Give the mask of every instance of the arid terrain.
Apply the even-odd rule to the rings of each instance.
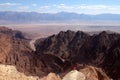
[[[62,31],[52,34],[53,33],[49,34],[47,32],[47,36],[44,36],[40,37],[40,35],[36,35],[32,37],[31,36],[14,29],[13,31],[12,29],[5,27],[1,26],[0,29],[0,52],[1,50],[0,57],[0,61],[1,65],[0,70],[0,76],[1,80],[30,80],[61,80],[59,79],[66,80],[73,80],[74,77],[77,80],[108,80],[112,79],[115,80],[119,80],[120,78],[120,34],[116,32],[109,31],[95,32],[98,34],[92,34],[88,32],[67,30],[68,31]],[[15,72],[17,76],[14,76]],[[8,77],[3,77],[6,75]],[[10,75],[13,73],[13,76]],[[28,28],[29,29],[24,29],[26,30],[30,29]],[[36,39],[34,38],[37,37]]]
[[[0,0],[0,80],[120,80],[120,0]]]
[[[120,31],[120,26],[119,28],[120,24],[117,22],[111,22],[113,23],[109,22],[90,22],[92,23],[88,22],[82,22],[78,23],[39,23],[35,24],[37,23],[32,24],[34,23],[26,24],[5,24],[0,26],[6,26],[14,30],[19,30],[26,33],[30,34],[30,36],[34,36],[35,38],[38,37],[47,37],[51,35],[59,33],[61,31],[71,30],[76,31],[81,30],[85,32],[90,32],[94,33],[93,32],[95,33],[100,31],[107,30],[117,32],[119,33]]]

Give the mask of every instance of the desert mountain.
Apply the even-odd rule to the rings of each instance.
[[[10,54],[14,53],[12,54],[14,54],[20,51],[30,50],[29,49],[29,47],[28,49],[26,45],[27,39],[25,39],[25,38],[22,33],[23,32],[18,31],[14,31],[5,27],[0,27],[0,58],[1,56],[0,61],[1,63],[5,63],[6,62],[8,58],[7,59],[8,55],[10,58]],[[22,45],[25,44],[24,46]]]
[[[27,75],[41,76],[46,75],[50,72],[58,72],[61,68],[59,64],[60,64],[64,63],[57,57],[53,55],[50,55],[44,54],[41,56],[40,56],[31,49],[29,45],[30,40],[25,38],[24,35],[23,33],[22,35],[22,32],[14,30],[9,29],[5,27],[0,27],[0,51],[1,49],[0,56],[0,63],[3,64],[12,65],[16,66],[17,70],[26,74]],[[54,66],[54,70],[53,68]]]
[[[29,63],[30,65],[30,60],[32,56],[32,54],[30,54],[32,50],[30,49],[29,44],[29,40],[25,38],[23,34],[22,33],[22,32],[14,30],[9,29],[5,27],[0,27],[0,51],[1,49],[0,54],[0,61],[3,65],[4,64],[16,65],[18,71],[26,72],[28,72],[24,70],[30,70],[30,68],[26,66],[30,66]]]
[[[120,78],[120,69],[119,71],[120,65],[119,63],[120,59],[120,34],[114,33],[108,33],[105,31],[102,32],[98,34],[92,36],[88,34],[81,31],[78,31],[76,32],[68,30],[69,31],[64,32],[62,31],[58,34],[57,35],[53,35],[43,40],[37,40],[36,43],[36,53],[41,56],[44,54],[48,55],[52,55],[56,56],[64,62],[61,66],[60,62],[59,64],[64,72],[66,69],[70,69],[72,66],[76,65],[76,63],[83,65],[91,65],[102,68],[107,74],[108,75],[112,78],[116,79]]]
[[[26,38],[25,38],[23,33],[19,31],[9,29],[5,27],[0,27],[0,51],[1,49],[0,56],[0,60],[1,64],[14,65],[19,72],[23,72],[25,75],[29,75],[42,77],[50,73],[51,72],[58,74],[62,77],[66,74],[74,68],[72,67],[76,67],[77,70],[80,71],[85,74],[83,70],[87,71],[88,68],[85,69],[86,66],[95,66],[92,68],[90,68],[90,70],[94,68],[93,73],[94,71],[93,76],[96,75],[98,80],[103,80],[103,74],[105,77],[105,73],[111,78],[116,79],[114,80],[119,80],[120,76],[120,34],[116,33],[108,33],[104,31],[98,34],[92,35],[90,35],[81,31],[74,32],[69,30],[65,32],[63,31],[62,31],[58,34],[50,36],[46,38],[38,39],[35,43],[36,51],[34,51],[30,48],[29,44],[30,40]],[[100,67],[100,70],[96,69]],[[102,75],[102,77],[100,76],[98,75]]]

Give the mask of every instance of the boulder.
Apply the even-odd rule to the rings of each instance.
[[[62,80],[85,80],[85,75],[82,73],[76,70],[73,70],[71,71],[64,76]]]

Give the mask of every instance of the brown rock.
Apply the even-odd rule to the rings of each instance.
[[[36,53],[41,55],[42,57],[42,54],[49,54],[57,57],[61,59],[61,61],[63,60],[65,64],[64,63],[63,67],[59,66],[64,70],[59,72],[66,72],[69,68],[69,70],[77,63],[85,65],[85,64],[89,65],[93,65],[97,67],[99,67],[103,69],[107,75],[114,79],[119,79],[120,77],[120,42],[120,34],[116,33],[108,33],[105,31],[102,32],[98,34],[92,35],[90,35],[81,31],[76,32],[68,30],[69,31],[63,32],[65,31],[61,31],[59,34],[48,37],[41,41],[41,39],[36,41]],[[60,65],[59,63],[58,65]],[[70,64],[67,64],[68,63]]]
[[[89,66],[85,67],[85,68],[80,70],[80,72],[81,72],[86,76],[86,80],[110,80],[110,78],[106,75],[107,74],[103,72],[100,68],[96,68],[91,66]]]
[[[50,73],[44,78],[40,80],[61,80],[60,77],[59,77],[54,73]]]
[[[25,38],[23,34],[19,31],[12,30],[4,27],[3,27],[1,28],[0,29],[0,63],[6,64],[15,65],[18,71],[23,72],[27,75],[42,76],[46,75],[51,72],[58,73],[65,73],[68,71],[70,71],[73,66],[77,63],[84,65],[86,64],[89,65],[93,65],[97,67],[99,67],[104,70],[107,75],[114,79],[119,79],[120,77],[120,34],[115,33],[111,33],[109,34],[106,32],[105,31],[100,33],[101,34],[93,35],[92,36],[81,31],[76,32],[68,30],[69,31],[65,32],[61,31],[58,35],[54,35],[44,39],[37,40],[36,45],[36,50],[35,52],[31,50],[31,49],[29,46],[29,40]],[[95,70],[92,70],[94,74],[94,75],[91,74],[95,79],[96,78],[105,80],[99,76],[105,77],[104,76],[101,71],[95,68]],[[98,76],[96,77],[93,76]]]

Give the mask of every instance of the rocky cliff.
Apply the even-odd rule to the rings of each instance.
[[[119,80],[120,76],[120,34],[114,33],[108,33],[105,31],[101,32],[100,34],[90,35],[81,31],[74,32],[69,30],[65,32],[63,31],[62,30],[59,34],[53,35],[43,39],[38,39],[35,43],[36,51],[34,51],[30,48],[29,44],[30,40],[26,38],[25,38],[23,33],[19,31],[9,29],[4,27],[0,27],[0,63],[5,64],[14,65],[19,72],[22,72],[26,74],[24,75],[29,75],[42,77],[46,75],[51,72],[58,74],[62,77],[67,73],[73,69],[73,67],[79,70],[83,69],[86,67],[86,65],[93,66],[99,68],[101,68],[102,73],[96,69],[95,67],[96,74],[98,80],[104,80],[102,77],[104,76],[98,76],[103,74],[105,72],[109,77],[115,79],[115,80]],[[83,71],[84,74],[84,69]]]
[[[62,62],[63,60],[62,68],[61,65],[62,64],[59,64],[62,69],[61,70],[60,72],[65,71],[71,69],[71,67],[77,64],[84,65],[91,65],[102,68],[107,74],[108,75],[112,78],[116,79],[120,78],[120,58],[120,34],[114,33],[108,33],[105,31],[102,32],[98,34],[92,35],[92,36],[88,34],[81,31],[78,31],[76,32],[68,30],[69,31],[64,32],[62,31],[58,34],[57,35],[53,35],[43,40],[37,40],[36,43],[36,53],[41,56],[42,55],[44,54],[57,56]]]
[[[49,72],[44,71],[46,72],[43,72],[42,69],[44,70],[46,69],[43,69],[46,64],[44,64],[42,60],[33,52],[29,45],[30,40],[25,38],[23,33],[19,31],[14,30],[6,28],[7,27],[0,27],[0,63],[3,64],[7,64],[16,66],[17,70],[21,72],[25,73],[25,75],[33,75],[42,76],[48,73]],[[52,59],[52,57],[49,58]],[[43,56],[44,58],[44,55]]]

